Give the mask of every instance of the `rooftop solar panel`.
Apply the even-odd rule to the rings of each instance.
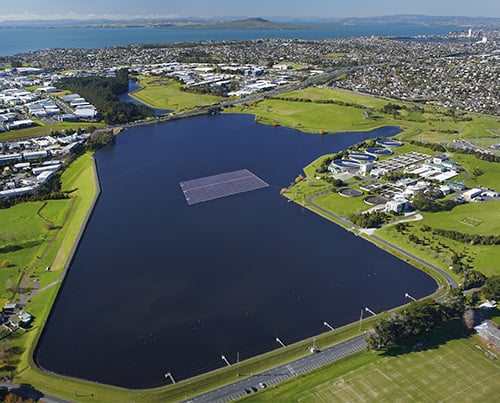
[[[188,204],[189,205],[208,201],[232,195],[268,187],[267,183],[246,169],[234,171],[196,179],[185,181],[179,183]]]

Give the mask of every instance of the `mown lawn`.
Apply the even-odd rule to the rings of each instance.
[[[378,98],[366,96],[348,91],[325,88],[313,87],[315,88],[308,88],[303,90],[290,92],[282,96],[288,98],[309,99],[313,101],[325,101],[329,100],[355,104],[368,108],[380,108],[387,104],[388,101]]]
[[[334,104],[321,104],[309,102],[298,102],[282,100],[267,99],[249,107],[243,106],[232,108],[228,112],[249,113],[256,116],[256,120],[262,123],[276,126],[277,125],[294,128],[305,132],[316,133],[335,133],[349,131],[367,131],[382,126],[395,124],[389,118],[383,118],[378,120],[366,119],[363,118],[363,109],[347,106],[342,106]]]
[[[479,339],[454,331],[445,329],[438,332],[429,339],[414,341],[415,345],[422,341],[422,351],[416,351],[410,346],[398,355],[379,355],[369,352],[363,352],[350,358],[277,386],[240,400],[251,402],[258,401],[314,403],[331,402],[415,401],[423,402],[460,401],[496,402],[500,391],[500,382],[498,378],[500,364],[498,360],[491,360],[485,356],[486,347],[480,343]]]
[[[500,234],[500,199],[486,203],[468,203],[457,206],[450,211],[424,213],[425,224],[429,225],[434,228],[448,229],[466,233],[485,235],[493,235]],[[471,218],[469,221],[467,218]]]
[[[166,79],[147,78],[139,80],[139,84],[144,87],[130,94],[134,98],[154,108],[178,111],[194,108],[198,106],[209,105],[216,102],[219,102],[222,98],[210,95],[192,93],[185,91],[181,91],[182,85],[175,81]]]
[[[465,181],[465,184],[470,187],[474,187],[479,186],[491,188],[497,191],[500,191],[500,163],[494,163],[481,160],[478,159],[472,155],[453,153],[450,158],[466,169],[471,173],[471,177]],[[474,170],[478,170],[479,175],[474,176]]]
[[[330,192],[328,193],[317,197],[313,199],[313,202],[319,206],[340,216],[348,216],[352,214],[359,213],[367,210],[372,207],[364,202],[363,199],[368,196],[365,194],[359,197],[350,198],[342,196],[336,192]]]

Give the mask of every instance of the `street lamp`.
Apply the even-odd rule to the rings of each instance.
[[[377,314],[367,307],[365,307],[365,311],[368,312],[374,316],[378,315]]]
[[[165,378],[170,378],[170,379],[174,385],[176,383],[171,372],[169,372],[165,374]]]
[[[286,347],[286,346],[277,336],[276,339],[275,339],[277,343],[279,343],[282,347]]]
[[[325,321],[324,320],[323,325],[327,327],[332,331],[336,330],[327,322]]]
[[[230,362],[228,361],[224,355],[222,355],[221,358],[227,365],[227,366],[231,366]]]
[[[414,297],[407,293],[405,293],[405,297],[414,300],[412,301],[417,301]]]

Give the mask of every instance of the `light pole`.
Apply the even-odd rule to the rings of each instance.
[[[324,320],[323,325],[327,327],[332,331],[336,330],[327,322],[325,321]]]
[[[231,366],[230,362],[228,361],[224,355],[222,355],[221,358],[227,365],[227,366]]]
[[[277,336],[276,339],[275,339],[277,343],[279,343],[282,347],[286,347],[286,346]]]
[[[374,316],[378,315],[377,314],[367,307],[365,307],[365,311],[368,312]]]
[[[172,372],[169,372],[165,374],[165,378],[170,378],[170,379],[174,385],[176,383],[171,373]]]
[[[405,297],[410,299],[414,301],[417,301],[414,297],[407,293],[405,293]]]
[[[361,331],[362,326],[363,312],[364,312],[362,308],[361,310],[360,317],[359,327],[359,331]]]
[[[240,362],[239,357],[239,352],[237,352],[237,374],[238,378],[240,376],[239,369],[239,360]]]

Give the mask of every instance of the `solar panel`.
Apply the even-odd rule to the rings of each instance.
[[[269,186],[267,183],[246,169],[234,171],[196,179],[185,181],[179,183],[188,204],[189,205],[208,201],[232,195],[264,188]]]

